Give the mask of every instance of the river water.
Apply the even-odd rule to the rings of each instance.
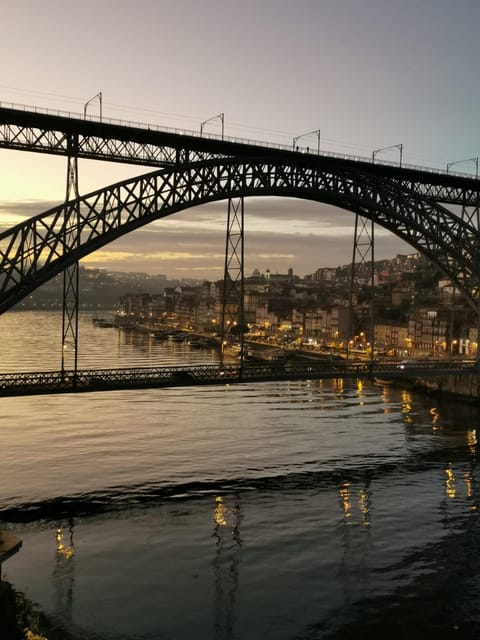
[[[310,640],[322,638],[477,638],[480,630],[479,475],[477,464],[478,410],[459,401],[453,402],[369,382],[336,380],[285,382],[1,399],[0,522],[24,540],[21,551],[3,565],[4,576],[46,616],[55,638],[145,640]],[[216,354],[132,332],[96,327],[87,313],[80,320],[79,367],[96,367],[211,362]],[[61,320],[59,313],[10,312],[0,317],[0,371],[58,369]]]

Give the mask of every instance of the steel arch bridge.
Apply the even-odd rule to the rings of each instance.
[[[77,197],[0,233],[0,313],[5,312],[43,283],[76,263],[83,257],[125,234],[153,221],[208,202],[246,196],[275,196],[301,198],[331,204],[360,215],[387,229],[429,258],[455,284],[478,313],[480,306],[480,233],[479,229],[480,181],[471,177],[412,167],[373,163],[364,159],[339,157],[335,154],[311,153],[257,143],[159,130],[122,123],[92,121],[76,117],[7,108],[0,105],[0,148],[12,149],[162,167],[156,171],[111,185],[89,194]],[[454,205],[459,213],[446,208]]]
[[[363,216],[390,231],[426,256],[444,272],[477,310],[480,296],[480,234],[472,222],[456,215],[430,197],[406,186],[402,181],[376,175],[357,168],[313,164],[307,160],[292,162],[282,158],[219,158],[172,166],[112,185],[67,202],[27,220],[0,234],[0,313],[6,311],[39,286],[85,256],[125,234],[151,222],[186,209],[214,201],[246,196],[277,196],[307,199],[330,204]]]

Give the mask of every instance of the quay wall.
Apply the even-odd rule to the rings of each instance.
[[[444,394],[463,397],[473,401],[480,401],[480,375],[451,375],[442,377],[428,379],[428,378],[417,379],[416,386],[438,394]]]

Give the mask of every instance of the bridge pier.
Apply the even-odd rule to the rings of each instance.
[[[349,303],[349,332],[346,351],[348,360],[350,349],[350,342],[354,337],[356,329],[354,319],[354,297],[361,287],[361,279],[368,279],[370,282],[370,315],[368,328],[363,326],[361,330],[368,329],[365,337],[368,343],[368,337],[371,348],[371,354],[370,363],[372,364],[374,360],[375,326],[375,311],[374,307],[375,299],[375,286],[374,277],[375,273],[374,252],[374,242],[375,238],[374,233],[374,213],[371,218],[366,218],[362,216],[357,212],[355,216],[353,251],[351,270],[350,292]]]
[[[76,375],[78,360],[78,307],[79,285],[79,267],[78,260],[65,269],[63,273],[62,333],[61,354],[61,367],[62,375],[65,371],[65,360],[72,354],[68,353],[69,348],[73,350],[73,369]],[[67,160],[67,178],[65,203],[66,209],[70,199],[75,203],[70,206],[69,214],[64,217],[63,237],[64,253],[68,253],[68,248],[72,246],[72,238],[74,234],[73,246],[80,246],[80,228],[79,224],[80,218],[79,208],[78,171],[78,158],[74,155],[68,155]],[[77,145],[76,138],[72,144],[73,149]]]
[[[221,361],[223,365],[225,343],[237,326],[239,331],[240,347],[240,359],[243,364],[244,349],[244,216],[244,196],[228,200],[226,241],[221,319]]]

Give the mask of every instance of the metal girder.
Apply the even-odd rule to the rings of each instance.
[[[476,206],[469,206],[463,205],[461,209],[461,213],[460,215],[461,219],[474,228],[478,231],[480,231],[480,203]]]
[[[243,364],[229,364],[193,365],[157,367],[142,367],[118,369],[7,373],[0,373],[0,397],[5,396],[99,391],[112,390],[201,385],[224,385],[242,381],[252,383],[271,380],[294,380],[379,377],[384,378],[409,379],[413,377],[430,377],[459,374],[464,375],[476,375],[478,370],[475,362],[443,359],[439,360],[418,360],[407,369],[399,369],[396,363],[371,363],[319,361],[298,362],[292,361],[279,363],[265,362],[250,362]]]
[[[371,357],[373,360],[375,327],[374,322],[374,298],[375,294],[374,273],[374,213],[370,219],[363,216],[357,212],[355,216],[353,251],[351,270],[350,297],[349,302],[349,334],[347,337],[347,357],[348,359],[350,342],[354,335],[355,329],[353,325],[355,304],[354,303],[354,297],[363,289],[367,286],[369,293],[369,305],[370,319],[367,337],[371,345]]]
[[[180,164],[191,161],[198,161],[215,157],[221,157],[221,154],[215,154],[196,151],[189,149],[190,145],[181,145],[175,146],[125,139],[117,139],[113,137],[94,135],[79,135],[77,156],[83,158],[152,166],[162,166]],[[0,124],[0,148],[46,153],[57,155],[69,155],[68,145],[70,136],[67,132],[59,130],[49,130],[10,124]]]
[[[66,362],[73,363],[73,367],[76,372],[78,360],[78,311],[79,289],[79,267],[78,260],[64,268],[63,277],[62,331],[61,352],[61,368],[64,372]],[[76,156],[68,156],[67,173],[67,180],[65,206],[70,200],[74,200],[75,204],[70,210],[70,217],[64,217],[64,225],[62,231],[64,251],[78,246],[80,224],[78,178],[78,162]],[[73,148],[76,142],[72,140]]]
[[[14,109],[0,106],[0,148],[20,150],[58,155],[70,155],[70,138],[76,138],[77,157],[116,162],[154,166],[164,166],[224,157],[226,150],[218,141],[200,140],[197,145],[193,144],[197,139],[191,135],[183,135],[176,131],[161,130],[147,125],[135,126],[124,123],[95,122],[77,117],[68,117],[48,114],[40,112]]]
[[[480,206],[480,180],[468,175],[457,175],[420,167],[395,166],[372,163],[365,158],[324,153],[304,154],[304,149],[297,153],[290,148],[249,140],[225,139],[216,140],[186,132],[181,132],[125,122],[93,121],[79,118],[78,114],[67,116],[0,106],[0,148],[69,156],[69,140],[73,134],[77,140],[77,157],[152,166],[170,166],[223,158],[266,158],[275,162],[288,161],[291,165],[308,163],[317,170],[327,168],[330,172],[349,171],[376,174],[380,179],[397,182],[403,190],[415,192],[424,197],[446,203],[473,206]]]
[[[224,346],[235,326],[239,326],[240,334],[240,357],[243,363],[244,353],[244,230],[244,197],[236,198],[229,198],[228,202],[227,225],[222,304],[221,327],[221,355],[223,360]]]
[[[62,339],[61,346],[61,365],[62,371],[71,366],[76,369],[78,361],[78,306],[79,274],[78,261],[67,267],[64,272],[63,289]]]
[[[362,215],[387,229],[433,261],[467,298],[476,311],[480,298],[480,234],[473,224],[430,199],[403,187],[398,181],[382,180],[376,175],[343,169],[333,170],[324,166],[313,167],[309,164],[293,164],[285,160],[261,160],[255,158],[248,160],[228,159],[167,168],[115,184],[61,205],[27,220],[0,234],[0,313],[8,309],[41,284],[81,258],[125,234],[148,223],[185,209],[209,202],[243,196],[274,196],[303,198],[331,204]],[[74,225],[78,211],[78,221],[70,236],[78,241],[64,241],[65,226]]]
[[[480,181],[470,180],[468,185],[441,184],[443,182],[430,182],[427,177],[422,177],[422,180],[414,179],[405,180],[400,177],[398,179],[400,187],[408,191],[414,191],[423,197],[428,198],[440,203],[449,204],[475,206],[480,206]],[[395,178],[390,179],[395,180]]]

